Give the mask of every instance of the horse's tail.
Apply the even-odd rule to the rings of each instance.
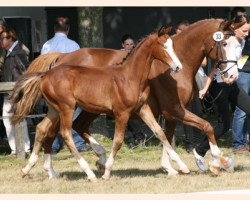
[[[56,52],[52,52],[54,53],[50,53],[44,54],[39,56],[34,60],[32,62],[29,66],[26,72],[27,73],[40,72],[44,72],[50,69],[55,63],[61,54],[62,53]]]
[[[41,92],[39,88],[42,77],[47,73],[43,72],[39,72],[37,73],[31,73],[23,75],[20,80],[17,81],[11,94],[8,99],[12,104],[11,110],[13,113],[13,115],[11,119],[12,123],[15,124],[23,120],[30,112],[34,107],[41,96]]]

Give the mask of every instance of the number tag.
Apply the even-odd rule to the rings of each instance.
[[[213,39],[218,42],[223,40],[224,36],[224,34],[220,31],[218,31],[213,34]]]

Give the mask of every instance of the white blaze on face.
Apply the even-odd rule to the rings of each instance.
[[[175,71],[178,71],[182,69],[182,65],[180,61],[174,52],[173,46],[173,42],[172,42],[171,38],[168,38],[166,43],[164,44],[164,48],[169,55],[172,59],[173,61],[173,65],[169,66]]]
[[[224,49],[226,56],[226,60],[230,61],[237,61],[240,59],[242,50],[242,47],[238,40],[237,40],[235,36],[228,37],[230,38],[226,40],[226,44],[227,43],[225,47],[223,46],[222,48]],[[225,72],[224,77],[224,82],[229,83],[231,83],[235,81],[238,77],[238,65],[232,62],[228,62],[226,65],[226,67],[223,71]]]

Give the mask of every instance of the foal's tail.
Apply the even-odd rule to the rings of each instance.
[[[39,72],[37,73],[29,73],[22,76],[20,80],[17,81],[14,87],[13,91],[9,97],[9,99],[12,104],[11,110],[13,113],[13,115],[11,119],[12,123],[15,124],[23,120],[30,112],[34,107],[41,96],[41,92],[39,87],[42,77],[47,73],[43,72]]]
[[[26,73],[37,72],[44,72],[48,70],[53,67],[55,63],[61,54],[62,53],[56,52],[52,52],[54,53],[50,53],[44,54],[39,56],[34,60],[32,62],[29,66],[26,72]]]

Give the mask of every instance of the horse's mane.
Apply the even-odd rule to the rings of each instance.
[[[208,19],[205,19],[197,21],[191,24],[179,34],[184,34],[189,31],[193,29],[197,26],[198,26],[202,23],[207,22],[218,20],[224,20],[220,18],[212,18]],[[178,34],[174,34],[174,35],[171,36],[174,37]]]

